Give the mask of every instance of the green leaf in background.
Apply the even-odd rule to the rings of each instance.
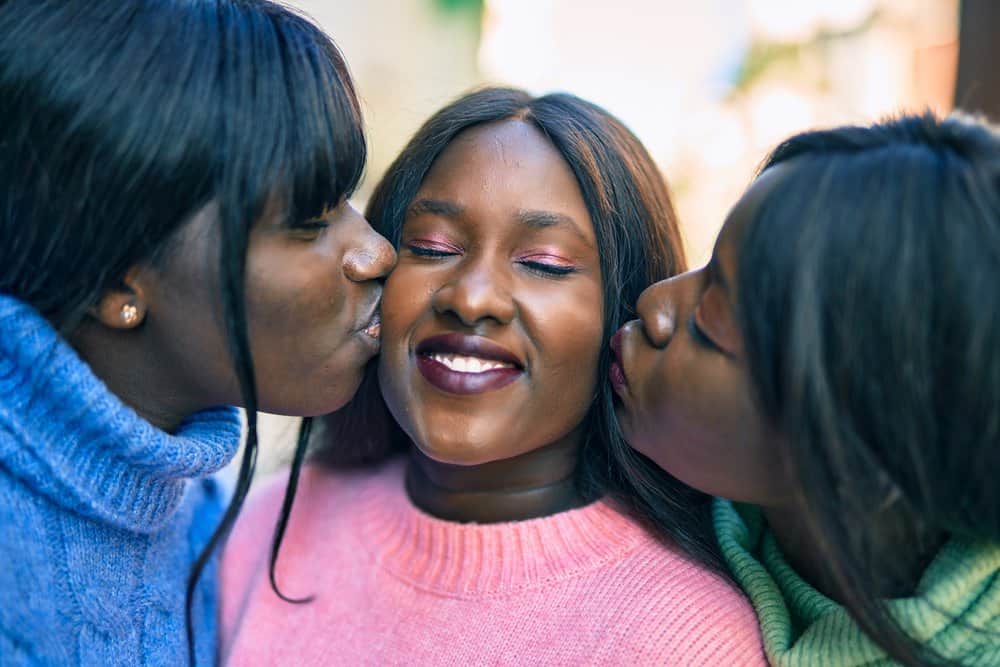
[[[449,13],[469,12],[478,15],[482,12],[483,6],[483,0],[432,0],[433,5],[438,9],[444,12]]]

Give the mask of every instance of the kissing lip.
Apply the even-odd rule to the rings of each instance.
[[[381,301],[381,294],[379,291],[370,306],[362,311],[367,313],[367,317],[360,320],[360,323],[355,326],[351,335],[353,339],[359,341],[368,349],[371,355],[377,354],[381,348],[381,315],[380,311]]]
[[[615,393],[621,398],[624,398],[628,388],[628,381],[624,371],[624,364],[622,352],[622,339],[627,334],[627,330],[632,323],[627,323],[612,336],[609,343],[612,355],[611,363],[609,369],[609,380]]]
[[[416,347],[416,365],[422,376],[433,386],[442,391],[452,394],[478,394],[498,389],[512,383],[524,374],[524,364],[519,357],[502,346],[484,337],[453,333],[431,336],[423,340]],[[472,357],[485,361],[501,362],[504,366],[481,371],[467,372],[456,370],[435,359],[435,355],[450,355]]]
[[[368,333],[370,329],[380,327],[381,321],[380,309],[381,307],[381,291],[379,290],[366,308],[360,309],[360,312],[366,313],[364,317],[359,318],[358,323],[353,330],[357,333]]]

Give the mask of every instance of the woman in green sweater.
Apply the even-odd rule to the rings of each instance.
[[[937,119],[924,114],[868,127],[847,127],[798,135],[779,146],[727,219],[708,267],[653,285],[638,299],[638,318],[615,335],[611,378],[620,399],[619,420],[631,446],[679,479],[720,498],[713,509],[717,536],[728,565],[758,610],[767,657],[774,665],[825,667],[898,664],[1000,665],[1000,274],[1000,134],[968,118]]]

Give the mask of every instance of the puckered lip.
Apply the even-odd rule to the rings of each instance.
[[[609,344],[614,360],[621,362],[621,347],[622,329],[618,329],[611,337]]]
[[[524,369],[525,364],[517,355],[501,345],[483,336],[462,334],[454,332],[427,337],[418,343],[415,350],[418,355],[449,354],[468,356],[510,364],[520,370]]]
[[[611,362],[609,366],[608,377],[614,391],[620,396],[627,387],[627,380],[625,376],[621,358],[621,341],[622,331],[618,330],[612,337],[609,344],[611,351]]]
[[[354,329],[355,332],[364,332],[367,330],[380,327],[381,321],[381,316],[380,312],[381,304],[381,289],[376,291],[367,308],[360,309],[365,315],[359,319]]]
[[[629,397],[629,384],[625,366],[625,358],[626,354],[624,348],[629,346],[628,338],[642,333],[634,330],[640,329],[642,325],[639,320],[633,320],[624,324],[610,339],[609,344],[612,359],[609,369],[609,380],[617,396],[625,402]]]

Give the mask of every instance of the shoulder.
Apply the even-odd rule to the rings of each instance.
[[[256,480],[244,507],[241,511],[224,550],[224,566],[228,569],[247,559],[255,559],[262,553],[269,550],[276,524],[281,513],[289,487],[289,470],[284,470],[260,480]],[[320,529],[315,520],[331,515],[324,510],[329,509],[331,501],[346,493],[353,476],[321,466],[310,464],[303,467],[295,489],[294,502],[288,525],[285,543],[294,534],[300,533],[307,524],[311,530]]]
[[[609,601],[619,605],[622,615],[621,647],[626,651],[661,664],[724,665],[766,665],[757,617],[750,602],[736,585],[721,575],[692,560],[676,547],[648,533],[628,555],[612,565],[607,573]]]
[[[350,541],[357,507],[366,495],[365,489],[380,482],[387,472],[382,467],[352,471],[339,471],[320,465],[310,464],[303,467],[296,489],[293,508],[288,518],[275,573],[282,591],[295,597],[303,590],[310,594],[317,584],[316,573],[325,571]],[[220,577],[222,646],[229,647],[245,621],[246,613],[267,614],[279,600],[270,589],[269,576],[272,543],[289,484],[289,473],[284,471],[264,480],[252,492],[223,550]]]
[[[346,529],[345,523],[353,514],[356,507],[373,487],[388,482],[389,476],[396,475],[398,466],[392,465],[345,471],[311,463],[304,466],[296,485],[292,509],[288,517],[281,549],[282,565],[321,556],[316,546],[325,543],[327,537],[340,539]],[[225,588],[237,580],[249,578],[262,568],[266,568],[275,531],[289,487],[289,475],[287,470],[258,482],[257,488],[253,489],[224,548],[222,565]]]

